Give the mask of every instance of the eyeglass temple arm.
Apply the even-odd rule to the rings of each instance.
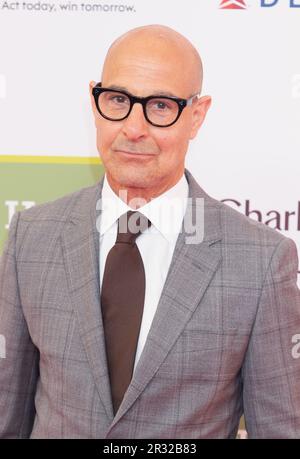
[[[193,95],[188,99],[187,100],[186,106],[187,104],[187,106],[192,105],[192,103],[195,98],[199,99],[200,95],[200,93],[197,93]]]

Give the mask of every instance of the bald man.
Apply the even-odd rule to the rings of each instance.
[[[98,184],[49,203],[15,214],[0,265],[0,334],[6,339],[6,359],[0,359],[0,438],[152,438],[156,439],[235,438],[243,413],[249,438],[300,438],[300,398],[299,393],[300,361],[296,346],[300,331],[300,293],[296,283],[298,260],[294,242],[262,224],[253,221],[207,195],[185,167],[189,141],[195,137],[211,104],[211,97],[201,95],[202,65],[198,52],[186,38],[168,27],[153,25],[134,29],[118,38],[107,53],[100,82],[90,82],[90,94],[97,136],[97,145],[105,170],[104,176]]]

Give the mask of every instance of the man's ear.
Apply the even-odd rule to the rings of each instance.
[[[203,122],[208,111],[211,105],[212,100],[210,96],[201,96],[194,104],[192,115],[192,125],[191,130],[190,139],[193,139],[196,135]]]

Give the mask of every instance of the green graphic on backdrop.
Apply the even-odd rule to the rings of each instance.
[[[98,164],[46,163],[14,163],[2,162],[0,157],[0,255],[2,251],[4,242],[7,238],[9,217],[10,212],[14,209],[17,211],[22,210],[33,203],[38,204],[53,200],[84,187],[95,184],[102,176],[104,172],[103,166],[99,160]]]

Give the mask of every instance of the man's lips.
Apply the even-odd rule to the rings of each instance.
[[[116,153],[120,153],[128,156],[137,157],[147,157],[154,156],[156,155],[152,153],[136,152],[132,152],[124,150],[115,150]]]

